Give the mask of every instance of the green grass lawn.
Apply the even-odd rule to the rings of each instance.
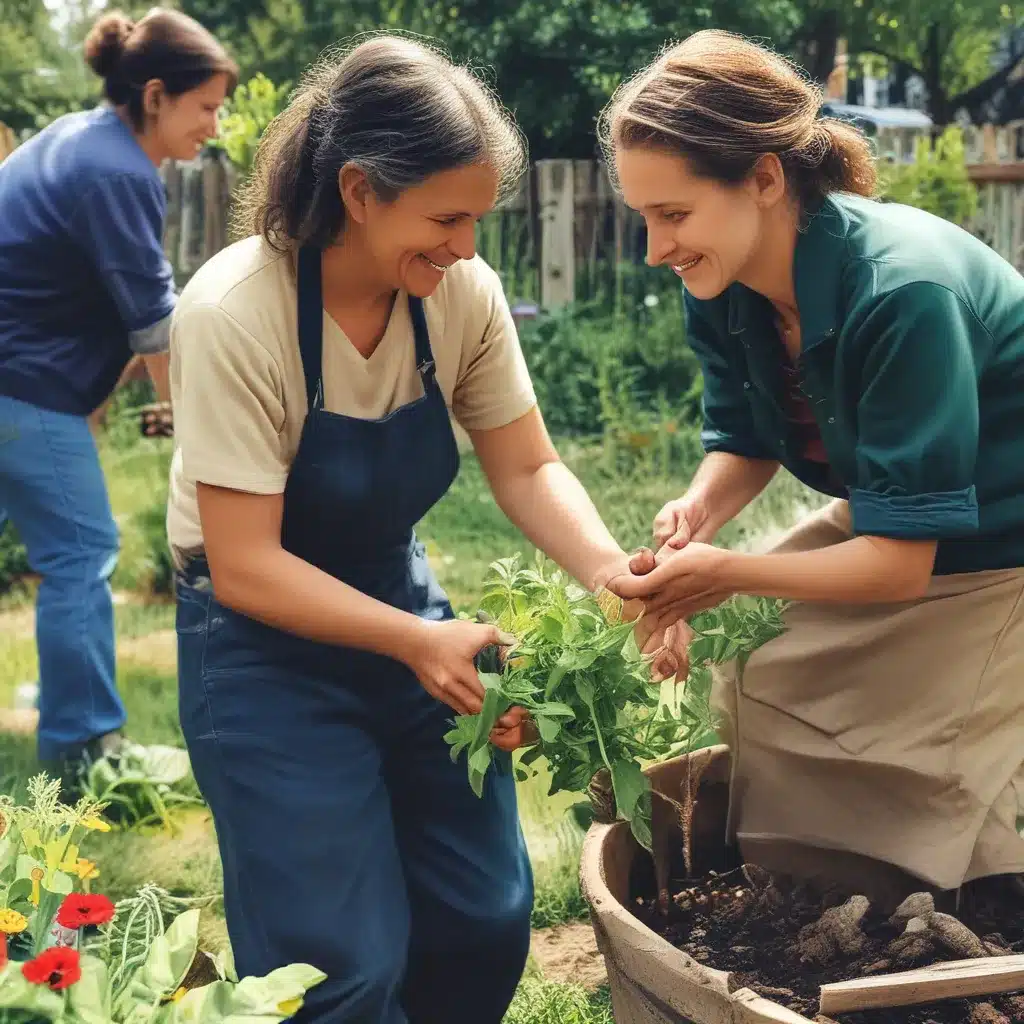
[[[160,509],[166,493],[167,442],[143,442],[122,450],[104,450],[112,503],[123,533],[122,558],[113,582],[118,595],[119,685],[128,709],[128,732],[140,742],[183,746],[177,723],[172,604],[167,599],[149,600],[139,596],[166,572]],[[95,888],[117,900],[151,880],[181,897],[219,892],[221,874],[212,828],[203,808],[176,813],[173,834],[158,828],[113,833],[97,838],[91,851],[101,868]],[[465,456],[459,478],[448,495],[419,528],[439,578],[459,610],[472,611],[489,563],[518,551],[529,554],[529,546],[495,506],[475,459]],[[536,928],[586,918],[576,878],[582,834],[565,812],[573,797],[548,798],[543,774],[519,785],[521,813],[537,877]],[[658,472],[647,458],[613,459],[607,450],[565,446],[565,457],[586,485],[617,539],[627,548],[649,541],[651,520],[663,502],[684,492],[689,465],[677,472]],[[530,968],[507,1018],[509,1024],[601,1024],[612,1020],[605,992],[589,993],[578,985],[553,983]],[[17,683],[37,678],[30,586],[19,595],[8,595],[0,612],[0,708],[12,706]],[[804,490],[781,478],[729,528],[722,542],[744,546],[789,524],[796,509],[812,504]],[[33,738],[0,733],[0,792],[19,793],[36,768]],[[222,947],[227,939],[218,903],[205,912],[204,937],[212,947]]]

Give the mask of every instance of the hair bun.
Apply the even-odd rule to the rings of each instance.
[[[127,39],[135,26],[134,22],[123,13],[115,11],[105,14],[99,18],[90,31],[84,43],[84,55],[87,63],[98,76],[108,79],[114,71],[124,52]]]

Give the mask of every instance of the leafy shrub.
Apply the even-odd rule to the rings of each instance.
[[[917,207],[964,227],[976,213],[978,205],[977,189],[971,181],[967,170],[962,132],[956,126],[949,126],[934,142],[925,135],[918,139],[914,162],[885,164],[880,166],[881,195],[886,200]]]
[[[565,307],[520,324],[521,342],[545,418],[552,432],[560,435],[597,436],[625,417],[666,412],[689,419],[695,412],[692,391],[699,376],[698,362],[686,343],[680,295],[676,292],[663,299],[657,295],[631,318],[600,315],[591,304]]]
[[[219,138],[215,144],[224,151],[236,168],[245,175],[249,172],[261,137],[265,129],[283,108],[290,88],[288,83],[277,86],[261,72],[246,82],[238,85],[233,95],[226,104]]]
[[[19,538],[13,524],[8,523],[5,529],[0,526],[0,594],[8,591],[19,579],[30,571],[26,550]]]

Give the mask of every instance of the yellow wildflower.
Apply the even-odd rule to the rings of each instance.
[[[96,831],[107,832],[111,831],[111,825],[97,816],[93,816],[81,819],[80,823],[85,828]]]
[[[85,881],[97,878],[100,873],[96,864],[88,859],[79,858],[74,869],[77,876],[80,880]]]
[[[10,909],[0,910],[0,933],[9,935],[20,933],[26,929],[28,922],[27,918],[18,912]]]

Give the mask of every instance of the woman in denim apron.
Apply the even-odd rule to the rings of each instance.
[[[532,881],[507,753],[477,799],[443,741],[452,714],[478,711],[482,693],[473,658],[501,638],[494,627],[456,619],[413,527],[446,492],[460,468],[452,412],[467,428],[502,509],[531,539],[587,586],[598,587],[630,564],[573,476],[558,460],[546,436],[497,277],[473,253],[474,225],[525,164],[521,140],[499,106],[470,74],[418,45],[385,36],[363,43],[335,66],[319,70],[265,137],[248,198],[252,235],[212,259],[184,289],[172,334],[172,377],[178,446],[172,473],[169,533],[177,564],[180,715],[196,777],[214,815],[224,869],[226,918],[239,975],[262,974],[288,963],[306,961],[327,973],[295,1019],[306,1024],[499,1024],[509,1004],[528,954]],[[682,661],[665,623],[648,622],[641,640],[666,674]],[[523,741],[524,716],[514,708],[494,732],[495,744],[509,752]],[[406,370],[388,377],[389,359]]]

